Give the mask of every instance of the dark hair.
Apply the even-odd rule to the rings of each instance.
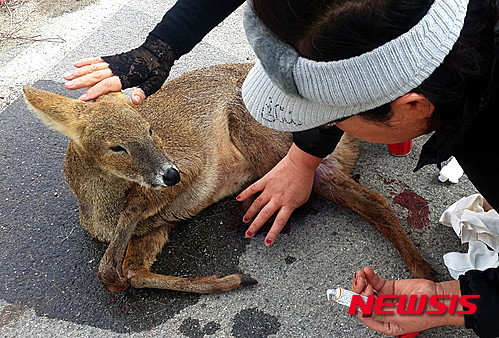
[[[304,57],[319,61],[330,61],[339,60],[363,54],[405,33],[424,16],[433,2],[432,0],[313,0],[309,1],[297,0],[254,0],[255,12],[265,25],[285,42],[291,45]],[[497,9],[494,0],[470,0],[464,26],[459,38],[451,51],[436,71],[418,87],[413,90],[427,97],[436,107],[431,119],[429,130],[443,130],[452,120],[456,110],[470,97],[475,97],[480,91],[482,79],[487,74],[491,67],[494,37],[493,28],[497,18]],[[392,116],[390,105],[385,105],[359,114],[362,118],[378,122],[387,122]]]

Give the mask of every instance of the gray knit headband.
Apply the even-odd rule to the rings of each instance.
[[[338,61],[324,62],[313,61],[302,57],[290,46],[286,44],[266,28],[253,11],[251,0],[246,5],[244,16],[244,26],[248,40],[259,60],[248,75],[243,85],[243,99],[251,114],[261,123],[271,128],[286,131],[299,131],[309,129],[377,107],[390,102],[418,87],[441,64],[456,42],[463,26],[469,0],[435,0],[425,16],[407,32],[377,48],[362,55]]]

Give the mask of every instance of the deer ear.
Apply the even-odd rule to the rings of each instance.
[[[26,100],[29,106],[46,125],[68,136],[74,141],[81,146],[80,141],[82,133],[87,125],[86,112],[88,109],[87,104],[79,100],[72,99],[42,90],[30,87],[24,86],[23,89]]]

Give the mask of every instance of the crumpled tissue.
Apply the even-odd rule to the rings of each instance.
[[[461,238],[461,242],[465,243],[469,242],[469,249],[467,253],[459,253],[455,252],[444,255],[444,262],[453,278],[457,279],[459,275],[463,274],[470,269],[484,270],[491,267],[499,267],[499,214],[493,209],[486,212],[483,207],[483,197],[479,194],[474,194],[458,201],[448,208],[442,215],[440,219],[440,223],[453,228],[457,236]]]
[[[464,171],[459,164],[455,157],[452,157],[452,158],[440,171],[438,178],[441,182],[446,182],[447,180],[452,183],[457,184],[459,180],[463,175]]]

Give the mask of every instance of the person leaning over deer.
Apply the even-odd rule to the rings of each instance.
[[[255,0],[248,3],[245,13],[245,28],[248,39],[259,59],[243,85],[243,97],[249,111],[260,123],[271,128],[293,132],[293,144],[284,159],[265,176],[242,192],[236,199],[242,201],[261,191],[244,216],[243,222],[252,222],[245,235],[251,238],[276,211],[278,215],[265,239],[266,246],[273,243],[294,210],[309,198],[316,166],[333,150],[344,131],[371,142],[397,143],[434,131],[424,146],[416,170],[427,164],[440,164],[452,155],[456,157],[471,181],[494,208],[499,207],[499,151],[495,137],[495,122],[499,111],[498,78],[498,3],[491,0],[390,0],[376,1],[350,0],[307,1],[295,0]],[[162,86],[175,60],[187,53],[215,26],[242,4],[242,0],[179,0],[166,14],[139,48],[113,56],[82,59],[73,64],[78,68],[65,74],[68,89],[91,87],[79,99],[88,101],[108,92],[138,86],[132,93],[132,102],[137,105]],[[375,275],[371,268],[366,267],[356,273],[352,285],[356,292],[387,294],[480,294],[477,313],[470,315],[358,317],[370,328],[393,335],[449,324],[467,326],[481,336],[495,336],[499,330],[496,308],[499,304],[499,268],[468,272],[457,281],[438,283],[422,280],[387,281]]]

